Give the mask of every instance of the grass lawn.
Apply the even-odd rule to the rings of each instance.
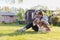
[[[10,25],[12,26],[8,25],[1,25],[0,28],[0,40],[60,40],[60,27],[53,27],[55,26],[51,27],[51,32],[47,33],[40,33],[34,32],[34,31],[30,29],[25,32],[21,33],[20,32],[16,32],[16,30],[23,28],[21,27],[25,25],[18,25],[20,26],[16,25],[17,26]]]

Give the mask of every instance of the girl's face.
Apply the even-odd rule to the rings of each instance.
[[[43,17],[43,15],[38,15],[39,18]]]

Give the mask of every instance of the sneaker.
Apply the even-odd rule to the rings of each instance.
[[[24,29],[16,30],[19,32],[25,32],[26,28],[22,28]]]

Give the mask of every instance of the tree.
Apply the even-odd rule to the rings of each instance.
[[[20,3],[24,1],[22,0],[18,0]]]
[[[19,20],[23,20],[24,9],[22,8],[20,8],[17,14]]]
[[[6,5],[3,9],[8,12],[10,12],[12,10],[7,6]]]

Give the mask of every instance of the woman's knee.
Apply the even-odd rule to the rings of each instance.
[[[37,32],[38,32],[38,28],[36,24],[35,26],[32,27],[33,30]]]
[[[31,23],[30,23],[26,25],[27,30],[28,29],[34,25]]]

